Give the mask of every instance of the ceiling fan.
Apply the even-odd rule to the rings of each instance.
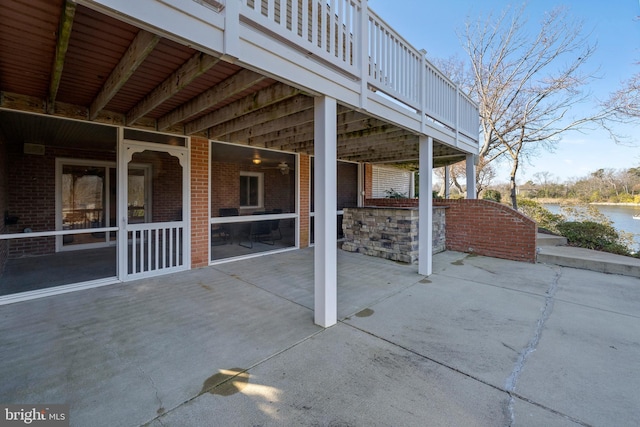
[[[269,167],[263,167],[263,169],[276,169],[280,170],[281,174],[284,175],[288,174],[291,169],[289,165],[284,161],[281,161],[277,166]]]

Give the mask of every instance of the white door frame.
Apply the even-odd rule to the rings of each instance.
[[[155,276],[190,269],[191,263],[191,235],[190,212],[190,159],[188,147],[178,147],[169,145],[131,140],[126,140],[121,136],[118,153],[118,221],[119,225],[118,246],[118,275],[121,282],[141,278]],[[182,168],[182,220],[169,223],[159,223],[152,225],[128,224],[128,167],[135,153],[140,153],[147,150],[167,153],[177,158]],[[128,233],[133,230],[144,229],[149,235],[155,231],[157,238],[159,232],[153,227],[177,227],[182,229],[182,261],[179,265],[171,266],[162,266],[149,271],[129,273],[128,269],[129,257],[129,244]],[[154,256],[150,248],[147,255]],[[158,259],[158,250],[156,246],[155,255]]]

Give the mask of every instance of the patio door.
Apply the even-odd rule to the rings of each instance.
[[[119,243],[119,275],[122,280],[129,280],[163,274],[188,269],[190,265],[190,238],[188,203],[189,189],[188,148],[124,139],[119,158],[119,186],[120,190],[118,215],[121,225]]]

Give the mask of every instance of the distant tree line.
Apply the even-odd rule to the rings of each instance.
[[[519,197],[533,199],[554,199],[571,200],[584,203],[602,202],[617,203],[640,203],[640,166],[624,169],[602,168],[581,177],[562,181],[549,172],[545,171],[534,174],[532,178],[518,188]],[[512,191],[510,184],[493,184],[496,174],[491,164],[476,170],[476,181],[482,183],[477,189],[477,197],[502,202],[509,200]],[[466,185],[459,183],[465,179],[465,167],[463,162],[450,167],[450,178],[451,197],[464,197]],[[433,186],[439,197],[444,197],[444,168],[434,169],[439,181]]]
[[[533,179],[520,187],[521,196],[536,199],[572,199],[582,202],[590,203],[597,202],[626,203],[640,203],[640,167],[624,169],[601,168],[580,178],[574,178],[561,182],[548,172],[539,172],[533,175]]]

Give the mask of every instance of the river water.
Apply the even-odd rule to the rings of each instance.
[[[634,251],[640,251],[640,220],[632,218],[636,215],[640,214],[640,206],[608,205],[594,205],[599,211],[610,219],[613,225],[616,230],[634,234]],[[543,206],[553,213],[561,213],[560,205],[556,204],[546,204]]]

